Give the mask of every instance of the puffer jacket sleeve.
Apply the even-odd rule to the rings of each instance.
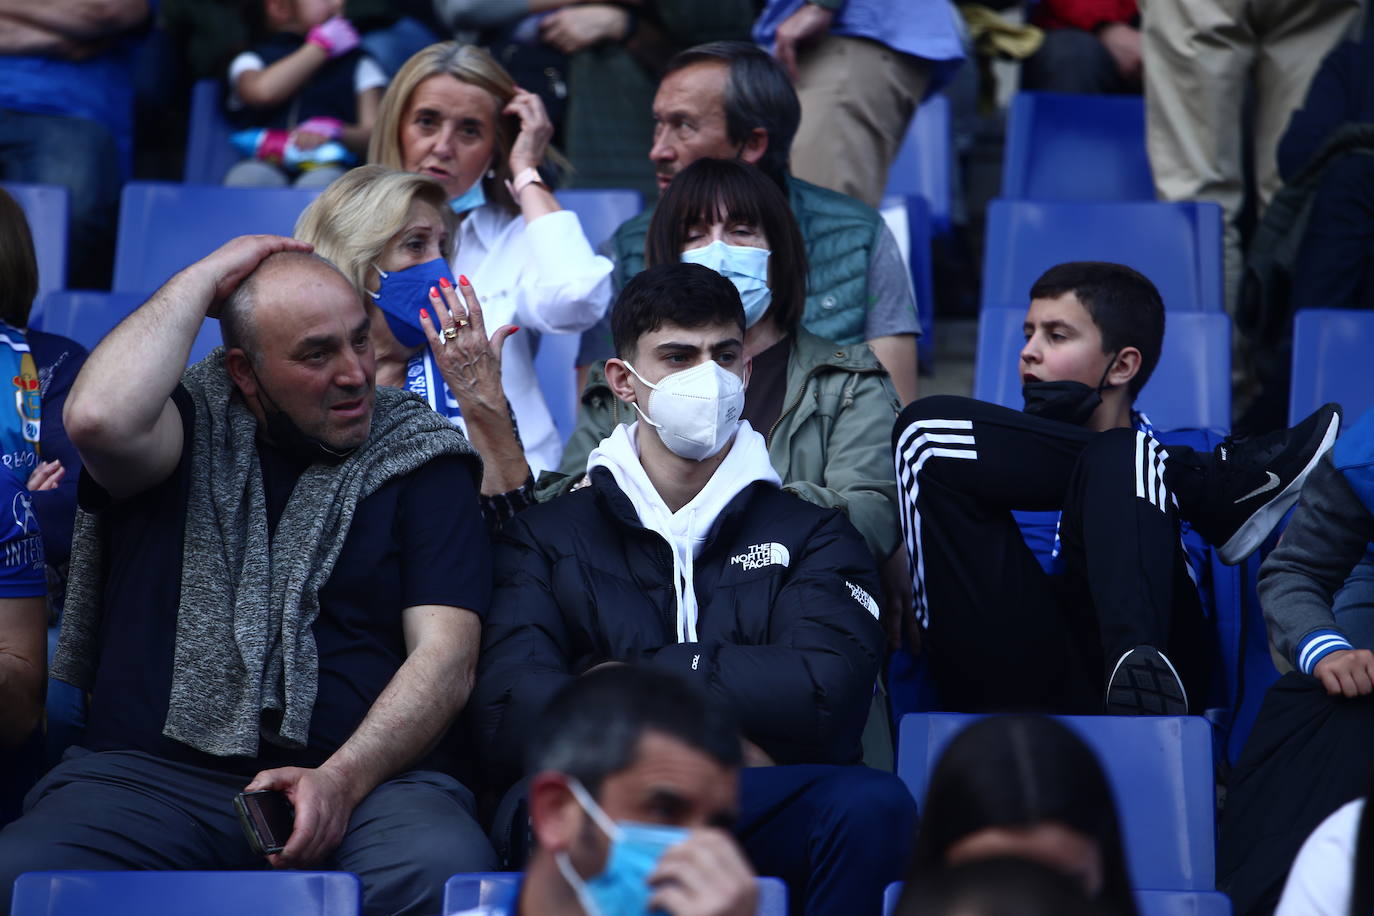
[[[821,476],[815,479],[795,479],[805,457],[792,455],[792,478],[785,483],[784,489],[816,506],[840,508],[862,536],[873,556],[880,561],[887,558],[897,548],[900,536],[894,463],[891,450],[891,432],[898,413],[899,399],[886,373],[854,373],[849,376],[840,395],[844,403],[837,412],[828,438]]]
[[[494,543],[494,588],[491,606],[483,624],[482,643],[475,686],[469,706],[483,761],[494,783],[504,785],[515,781],[523,771],[525,746],[536,719],[553,695],[574,678],[564,651],[570,640],[553,591],[551,566],[521,515],[517,516],[506,524]]]
[[[877,578],[873,560],[854,527],[838,512],[833,512],[809,534],[803,555],[791,557],[791,575],[774,600],[769,616],[766,645],[747,645],[711,642],[673,644],[644,654],[645,658],[703,684],[732,707],[746,737],[766,750],[778,764],[803,763],[845,764],[859,762],[860,740],[871,700],[885,638],[877,620]]]

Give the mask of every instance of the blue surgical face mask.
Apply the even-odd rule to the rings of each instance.
[[[483,206],[486,202],[482,178],[480,177],[473,185],[463,193],[449,201],[449,205],[455,214],[462,215]]]
[[[586,812],[611,841],[605,866],[599,874],[587,879],[582,878],[573,867],[565,851],[556,853],[555,860],[560,872],[573,890],[587,916],[646,916],[648,901],[654,891],[647,882],[664,852],[688,839],[688,829],[612,821],[577,779],[569,779],[568,787]]]
[[[745,312],[746,328],[754,326],[767,311],[771,303],[771,291],[768,284],[768,270],[769,250],[755,247],[730,245],[718,240],[704,247],[682,251],[682,262],[700,264],[714,270],[732,282],[739,291]]]
[[[380,278],[378,290],[369,294],[384,314],[389,328],[401,346],[410,349],[423,345],[427,339],[419,320],[418,311],[427,304],[429,288],[439,286],[441,277],[452,281],[449,266],[443,258],[435,259],[400,270],[388,272],[376,268]]]

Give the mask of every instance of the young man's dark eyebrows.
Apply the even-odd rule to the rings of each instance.
[[[724,350],[733,348],[737,349],[742,347],[742,341],[732,338],[727,340],[718,342],[710,346],[712,354],[716,354]]]
[[[699,352],[700,347],[694,344],[682,342],[674,342],[670,341],[659,344],[654,348],[656,352],[664,355],[673,354],[693,354]]]

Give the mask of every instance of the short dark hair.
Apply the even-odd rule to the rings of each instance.
[[[38,270],[31,232],[24,211],[9,193],[0,188],[0,277],[4,278],[0,286],[0,320],[20,329],[26,328],[33,302],[38,290]],[[58,287],[65,285],[64,278],[56,278]]]
[[[1103,868],[1102,899],[1116,907],[1123,916],[1136,916],[1113,795],[1096,755],[1075,733],[1058,721],[1041,715],[996,716],[977,721],[956,736],[944,750],[930,778],[923,818],[909,877],[917,877],[943,866],[949,849],[959,840],[988,827],[1028,827],[1052,821],[1078,831],[1098,844]]]
[[[636,353],[639,339],[667,324],[688,328],[698,328],[713,324],[736,324],[743,335],[745,320],[741,298],[733,283],[708,267],[678,261],[649,267],[632,278],[621,292],[614,306],[611,321],[612,337],[617,356],[627,359]]]
[[[711,758],[724,767],[736,768],[742,765],[742,749],[735,719],[728,707],[676,674],[648,667],[616,665],[579,677],[556,694],[542,713],[533,729],[527,762],[527,772],[554,771],[576,778],[595,797],[605,779],[633,765],[644,733],[654,732],[666,735]]]
[[[645,242],[645,264],[649,266],[680,261],[688,230],[697,224],[714,222],[722,210],[728,222],[746,222],[761,230],[769,244],[769,285],[773,296],[769,312],[784,331],[795,332],[804,312],[808,269],[804,241],[787,199],[775,184],[753,166],[738,160],[698,159],[675,176],[655,210]]]
[[[787,72],[773,56],[752,43],[732,40],[711,42],[688,48],[671,58],[664,71],[664,77],[695,64],[721,61],[729,67],[724,101],[728,136],[733,143],[744,144],[754,128],[764,128],[768,137],[768,146],[758,165],[774,181],[781,184],[788,167],[791,146],[801,119],[800,103]]]
[[[1031,286],[1030,299],[1055,298],[1071,292],[1082,303],[1100,332],[1104,354],[1118,352],[1126,346],[1139,349],[1142,358],[1140,369],[1128,384],[1128,393],[1133,401],[1148,381],[1158,362],[1162,349],[1165,327],[1164,303],[1155,285],[1142,274],[1124,265],[1107,262],[1068,262],[1051,267]]]

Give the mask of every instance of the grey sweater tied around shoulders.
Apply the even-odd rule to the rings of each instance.
[[[182,383],[194,402],[190,474],[170,702],[162,734],[203,752],[220,756],[257,756],[260,739],[287,748],[305,747],[318,685],[318,655],[311,627],[319,612],[318,590],[329,579],[359,502],[391,479],[405,475],[442,455],[465,456],[475,482],[481,482],[481,461],[463,434],[416,396],[391,388],[378,388],[369,437],[357,451],[337,465],[313,464],[300,475],[269,542],[265,494],[256,443],[257,421],[242,400],[224,368],[222,347],[185,372]],[[96,664],[103,584],[100,580],[102,541],[99,517],[79,509],[74,530],[70,583],[52,676],[86,689],[91,685]]]

